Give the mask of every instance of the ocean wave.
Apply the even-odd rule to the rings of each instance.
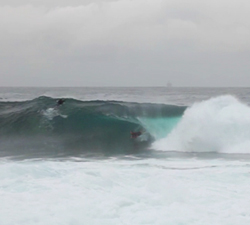
[[[67,99],[64,105],[56,107],[56,99],[42,96],[32,100],[20,102],[0,102],[0,140],[2,144],[0,148],[0,154],[5,155],[12,152],[18,153],[33,152],[31,153],[44,152],[52,152],[59,155],[62,152],[71,152],[75,151],[82,152],[96,152],[100,151],[117,153],[135,149],[146,148],[154,141],[168,134],[181,117],[186,108],[181,106],[146,103],[127,102],[117,101],[82,101],[75,99]],[[142,131],[142,135],[135,140],[130,138],[130,131]]]

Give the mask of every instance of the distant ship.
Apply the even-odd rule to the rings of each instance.
[[[171,88],[172,86],[171,82],[168,82],[167,85],[168,88]]]

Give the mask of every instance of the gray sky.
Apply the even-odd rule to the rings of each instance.
[[[56,0],[0,0],[0,86],[165,86],[169,80],[175,86],[250,86],[250,0],[211,0],[207,1],[195,0]]]

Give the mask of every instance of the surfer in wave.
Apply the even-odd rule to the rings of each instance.
[[[134,139],[140,136],[142,133],[141,131],[136,132],[130,131],[131,137],[132,138]]]
[[[67,100],[63,99],[59,99],[57,102],[57,106],[56,104],[57,107],[61,105],[63,105],[63,103]]]
[[[48,108],[48,109],[42,111],[43,115],[49,120],[53,120],[53,118],[59,116],[63,118],[67,118],[67,115],[64,115],[59,112],[59,106],[63,105],[65,101],[65,99],[58,99],[56,103],[56,106],[52,108]]]

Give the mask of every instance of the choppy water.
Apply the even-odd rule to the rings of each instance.
[[[249,197],[250,141],[250,89],[246,88],[94,88],[0,88],[0,157],[0,198],[2,207],[0,209],[0,224],[137,224],[235,224],[249,224],[250,220],[248,195]],[[130,139],[130,130],[144,132],[138,139]],[[57,98],[66,98],[65,104],[54,109]]]

